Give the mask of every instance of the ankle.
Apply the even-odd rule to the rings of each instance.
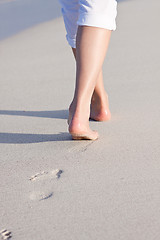
[[[86,102],[78,102],[74,100],[73,100],[70,105],[69,107],[69,111],[72,115],[73,116],[77,116],[75,117],[82,118],[80,117],[84,118],[86,116],[87,118],[87,115],[89,120],[90,109],[90,105],[89,102],[87,105]]]
[[[91,104],[94,105],[99,105],[101,107],[106,107],[106,103],[108,103],[108,96],[106,92],[104,91],[103,93],[99,94],[94,94],[92,97]]]

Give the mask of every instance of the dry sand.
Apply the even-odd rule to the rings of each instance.
[[[111,122],[103,123],[91,122],[91,127],[99,131],[101,138],[97,141],[72,141],[67,131],[67,110],[73,94],[75,75],[75,63],[70,48],[65,39],[65,32],[62,18],[55,19],[29,28],[0,42],[0,171],[0,230],[7,229],[0,233],[0,238],[7,239],[7,234],[16,240],[44,240],[48,239],[77,240],[159,240],[160,232],[160,99],[159,91],[160,87],[159,77],[160,73],[159,59],[160,53],[159,43],[160,39],[159,27],[160,17],[159,13],[160,5],[160,0],[135,0],[121,2],[118,7],[117,29],[112,35],[110,46],[104,65],[104,73],[105,85],[109,95],[112,118]]]

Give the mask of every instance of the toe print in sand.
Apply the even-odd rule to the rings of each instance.
[[[0,239],[5,240],[10,239],[12,237],[11,232],[6,229],[2,229],[4,230],[0,230]]]
[[[29,180],[33,181],[38,180],[50,178],[50,179],[55,178],[60,178],[61,174],[63,171],[58,169],[54,170],[51,170],[53,171],[47,172],[43,171],[39,173],[37,173],[29,178]]]

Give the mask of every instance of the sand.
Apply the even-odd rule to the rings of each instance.
[[[159,49],[160,36],[158,24],[160,20],[159,10],[160,6],[159,0],[130,0],[118,4],[117,30],[113,32],[108,53],[104,63],[104,72],[105,86],[109,96],[112,118],[110,122],[103,123],[91,122],[91,127],[99,131],[100,139],[94,142],[90,141],[72,141],[67,131],[67,123],[68,107],[73,95],[75,76],[75,63],[70,48],[65,39],[65,31],[62,18],[55,18],[49,21],[40,21],[38,25],[32,24],[8,36],[3,35],[3,39],[0,43],[0,162],[0,238],[5,239],[11,236],[17,240],[44,240],[48,239],[75,240],[159,240],[160,230],[160,123],[160,97],[159,93],[160,85]]]

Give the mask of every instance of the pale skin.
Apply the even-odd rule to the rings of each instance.
[[[89,126],[89,117],[97,121],[108,121],[111,117],[110,110],[109,112],[108,98],[107,94],[104,88],[102,68],[108,47],[111,34],[111,30],[96,27],[84,26],[79,26],[78,28],[76,42],[76,49],[72,47],[72,50],[76,60],[76,82],[74,96],[71,104],[69,108],[69,117],[68,121],[69,125],[69,131],[73,139],[83,139],[96,140],[98,137],[98,132],[91,130]]]

